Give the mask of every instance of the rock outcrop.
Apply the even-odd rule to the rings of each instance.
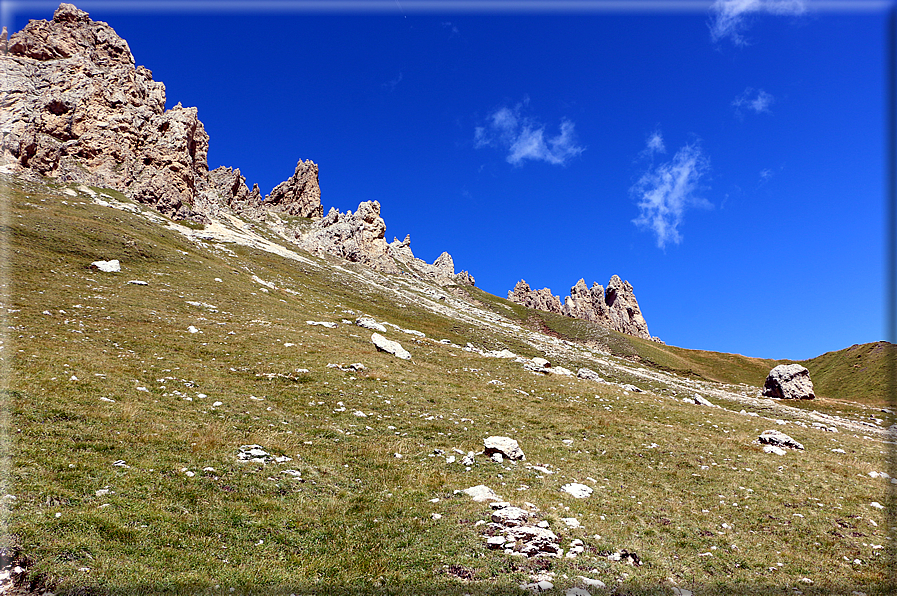
[[[547,288],[533,291],[524,280],[519,281],[513,290],[508,293],[508,300],[530,308],[551,312],[589,321],[632,336],[658,340],[651,337],[645,320],[642,315],[631,284],[614,275],[608,283],[607,289],[595,282],[590,289],[582,278],[570,289],[570,296],[566,297],[563,302]]]
[[[303,161],[299,160],[293,175],[287,180],[275,187],[265,199],[265,206],[270,209],[294,216],[305,217],[323,217],[323,207],[321,203],[321,194],[318,179],[318,166],[310,160]]]
[[[75,181],[117,188],[140,202],[151,203],[162,212],[179,218],[191,215],[207,180],[208,137],[195,109],[177,106],[165,111],[165,85],[153,80],[151,70],[136,65],[127,43],[105,23],[92,21],[87,13],[69,4],[61,4],[50,21],[33,21],[9,38],[8,53],[0,58],[6,76],[2,80],[5,107],[0,125],[3,135],[2,160],[63,181]]]
[[[5,75],[0,82],[4,103],[0,123],[0,160],[4,165],[60,180],[113,188],[176,219],[217,214],[224,207],[256,219],[263,216],[261,194],[256,186],[250,191],[238,169],[221,168],[208,172],[209,138],[195,108],[178,104],[166,111],[165,84],[154,80],[151,70],[137,65],[128,45],[108,24],[91,20],[88,13],[63,2],[54,13],[52,21],[34,20],[9,38],[6,52],[0,54],[0,65]],[[316,165],[301,161],[295,175],[272,191],[272,207],[293,214],[322,215]]]
[[[466,270],[456,274],[453,259],[448,252],[444,252],[431,264],[414,256],[410,247],[411,239],[409,233],[401,243],[396,237],[388,246],[388,254],[404,268],[406,272],[419,277],[429,278],[444,286],[452,284],[474,286],[476,281]]]
[[[355,213],[332,210],[323,218],[317,163],[299,160],[293,174],[262,200],[258,184],[250,189],[239,169],[221,167],[208,171],[209,138],[195,108],[177,105],[166,111],[165,86],[145,66],[136,66],[128,44],[108,24],[91,20],[88,13],[63,2],[55,12],[52,21],[35,20],[9,38],[7,51],[0,53],[0,65],[5,75],[0,81],[4,109],[0,115],[0,163],[7,171],[30,172],[64,181],[112,188],[175,219],[192,218],[202,220],[232,212],[256,221],[265,221],[271,213],[313,219],[311,225],[285,222],[296,242],[311,252],[332,254],[392,274],[404,273],[433,280],[442,285],[475,283],[467,271],[456,274],[451,256],[443,252],[432,265],[412,255],[409,240],[387,244],[384,237],[386,227],[377,201],[361,203]]]
[[[764,383],[763,395],[768,397],[786,399],[814,399],[815,396],[808,369],[798,364],[790,364],[788,365],[778,365],[771,370]]]
[[[294,233],[296,242],[302,247],[314,254],[331,254],[347,260],[371,266],[386,273],[399,273],[399,268],[387,253],[388,245],[384,238],[386,227],[384,220],[380,216],[380,203],[376,201],[367,201],[359,204],[355,213],[349,211],[342,213],[332,207],[326,216],[314,222],[310,229],[299,229]]]

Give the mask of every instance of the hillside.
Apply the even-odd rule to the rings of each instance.
[[[231,217],[203,225],[181,225],[108,189],[2,176],[2,194],[7,200],[4,317],[9,332],[4,342],[10,459],[4,499],[8,554],[28,570],[15,576],[18,589],[59,594],[255,593],[306,594],[515,594],[523,584],[549,581],[555,594],[577,587],[593,594],[671,594],[673,587],[702,594],[765,593],[884,593],[890,572],[887,517],[875,504],[887,502],[885,430],[892,415],[858,404],[848,409],[821,399],[809,409],[758,398],[756,384],[738,384],[766,366],[752,360],[643,342],[568,318],[533,312],[468,286],[443,287],[412,275],[386,274],[332,257],[306,254],[278,235],[275,218],[270,226]],[[484,484],[554,533],[561,557],[514,555],[525,541],[490,551],[485,540],[503,534],[489,505],[458,491]],[[483,454],[483,440],[493,434],[517,439],[527,459],[496,463]],[[354,324],[363,315],[385,324],[383,335],[409,350],[410,361],[374,349],[371,330]],[[756,437],[767,429],[783,430],[806,448],[779,455],[764,452]],[[89,268],[93,261],[119,259],[122,271],[109,273]],[[573,482],[592,489],[589,498],[576,498],[560,489]],[[254,444],[266,453],[253,462],[240,459]],[[575,376],[580,367],[595,371],[590,379]],[[552,368],[541,368],[532,357],[550,359]],[[695,393],[720,407],[697,405]]]

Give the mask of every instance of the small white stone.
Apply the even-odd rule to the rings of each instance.
[[[568,483],[561,487],[561,491],[565,492],[576,498],[587,498],[592,494],[593,490],[592,488],[582,484],[576,483]]]

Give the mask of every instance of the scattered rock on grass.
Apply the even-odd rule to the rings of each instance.
[[[576,498],[588,498],[592,494],[593,490],[591,487],[577,483],[568,483],[561,487],[561,491],[565,492]]]
[[[462,490],[462,492],[470,496],[473,500],[478,502],[489,501],[501,501],[502,499],[490,488],[484,485],[479,485]]]
[[[121,268],[119,260],[114,259],[109,261],[96,261],[91,263],[90,268],[109,273],[110,272],[120,272]]]
[[[800,450],[804,450],[804,446],[786,434],[776,430],[765,430],[758,438],[761,444],[783,447]]]
[[[397,342],[389,340],[377,333],[372,333],[371,340],[379,351],[387,352],[401,359],[407,360],[411,359],[411,354],[406,350]]]
[[[248,445],[242,445],[240,448],[237,456],[240,461],[249,461],[259,463],[266,463],[275,459],[259,445],[255,444],[250,444]]]
[[[360,327],[383,333],[387,332],[385,326],[368,317],[360,317],[356,319],[355,324]]]
[[[495,454],[499,454],[502,456],[512,460],[525,460],[525,456],[517,441],[508,437],[498,436],[491,436],[484,439],[485,455],[491,457]]]
[[[307,325],[316,326],[323,326],[327,328],[331,328],[332,329],[337,328],[338,324],[334,322],[307,321],[306,322]]]
[[[606,381],[597,373],[587,368],[580,368],[577,372],[577,377],[582,379],[589,380],[601,383],[603,383]]]

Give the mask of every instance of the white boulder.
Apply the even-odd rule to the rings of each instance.
[[[397,342],[389,340],[377,333],[372,333],[371,340],[378,350],[392,354],[401,359],[407,360],[411,359],[411,354],[406,350]]]
[[[561,491],[565,492],[576,498],[588,498],[594,490],[589,486],[577,483],[568,483],[561,487]]]
[[[114,259],[109,261],[96,261],[91,263],[91,268],[97,269],[103,272],[120,272],[121,268],[119,260]]]

